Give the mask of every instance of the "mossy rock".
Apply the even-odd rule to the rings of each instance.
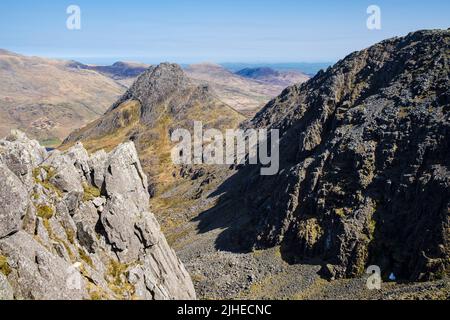
[[[39,205],[36,207],[37,211],[37,216],[45,220],[51,219],[52,218],[54,214],[54,210],[51,206],[45,205]]]
[[[134,286],[127,280],[127,276],[129,265],[118,262],[120,261],[111,260],[107,270],[108,280],[108,285],[111,290],[115,294],[118,299],[132,299],[134,295],[136,290]]]
[[[83,200],[84,202],[91,201],[101,196],[101,192],[100,189],[97,188],[88,184],[84,183],[83,186],[84,192],[83,196]]]
[[[7,257],[0,255],[0,272],[7,276],[12,272],[12,270],[9,265]]]
[[[49,181],[56,175],[56,171],[54,168],[47,166],[42,166],[34,169],[32,174],[34,179],[35,183],[39,184],[45,189],[51,191],[61,198],[62,196],[62,191],[58,189],[55,185],[54,185]],[[45,170],[46,174],[46,176],[44,180],[43,181],[39,178],[41,170]],[[33,197],[36,201],[38,199],[39,195],[35,194],[37,195],[33,195]]]

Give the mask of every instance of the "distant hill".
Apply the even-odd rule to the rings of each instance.
[[[234,73],[217,64],[204,63],[188,66],[185,70],[188,76],[195,80],[198,83],[206,83],[212,87],[220,99],[237,110],[247,115],[253,115],[264,105],[271,99],[279,94],[288,86],[298,81],[291,82],[286,79],[284,83],[272,81],[263,81],[249,77],[245,77]],[[303,82],[307,80],[306,77],[297,82]]]
[[[122,62],[120,61],[108,66],[88,65],[75,61],[71,61],[68,66],[75,69],[89,70],[96,71],[119,82],[125,86],[129,87],[140,74],[150,67],[150,65],[141,63],[131,62]]]
[[[267,77],[278,77],[281,73],[269,67],[260,67],[258,68],[246,68],[236,72],[236,74],[244,77],[256,79]]]
[[[42,143],[49,146],[56,146],[67,134],[93,120],[104,113],[107,109],[127,88],[112,79],[92,70],[71,67],[71,63],[63,61],[24,56],[4,50],[0,50],[0,103],[2,107],[0,111],[0,136],[5,136],[13,129],[19,129],[26,132],[30,137],[38,139]]]
[[[246,68],[250,69],[259,68],[270,68],[277,71],[294,71],[298,72],[303,73],[311,77],[317,74],[320,70],[324,70],[334,64],[334,62],[319,62],[315,63],[221,63],[221,66],[234,73]]]
[[[236,72],[236,74],[243,77],[252,79],[256,80],[272,85],[280,86],[285,87],[293,85],[293,84],[306,82],[309,78],[309,76],[300,72],[296,71],[278,71],[268,67],[259,67],[257,68],[246,68]]]

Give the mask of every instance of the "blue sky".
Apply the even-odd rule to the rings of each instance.
[[[114,60],[120,59],[137,60],[153,63],[164,61],[187,63],[207,61],[216,62],[314,62],[335,61],[356,50],[362,49],[383,39],[421,29],[449,27],[450,0],[409,1],[403,0],[311,0],[145,0],[110,1],[103,0],[0,0],[0,47],[25,54],[62,58],[74,58],[86,62]],[[81,7],[82,30],[71,31],[66,28],[66,8],[73,3]],[[366,10],[370,4],[377,4],[382,10],[382,30],[368,30],[366,26],[367,15]]]

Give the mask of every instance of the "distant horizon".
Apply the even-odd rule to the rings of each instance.
[[[190,65],[208,63],[223,65],[231,64],[254,65],[265,65],[269,64],[278,65],[303,64],[325,64],[336,63],[338,60],[333,61],[329,60],[313,60],[309,61],[299,60],[298,61],[292,60],[287,61],[277,60],[259,60],[255,58],[254,60],[243,60],[229,61],[227,60],[219,61],[196,59],[185,59],[175,58],[171,59],[167,58],[151,58],[143,56],[142,57],[132,56],[94,56],[53,55],[48,54],[25,52],[11,48],[1,47],[0,48],[1,49],[24,56],[45,58],[53,60],[76,61],[85,64],[102,65],[100,64],[110,65],[116,62],[131,62],[149,64],[157,64],[167,62],[176,63],[182,65]]]
[[[316,1],[296,0],[234,0],[222,1],[194,0],[174,0],[156,1],[130,0],[126,2],[78,0],[74,2],[65,0],[60,1],[2,0],[0,4],[0,40],[1,46],[22,54],[61,59],[74,58],[78,61],[102,63],[123,59],[154,64],[161,61],[169,61],[181,64],[190,64],[208,61],[215,63],[290,63],[297,61],[304,63],[326,63],[344,58],[352,52],[361,50],[385,39],[423,29],[448,29],[449,1],[431,0],[420,2],[401,0],[378,0],[374,2],[368,0],[339,2],[331,0]],[[380,27],[373,29],[368,27],[370,8],[373,3],[380,9]],[[72,29],[68,27],[71,4],[80,9],[79,28]]]
[[[303,61],[274,62],[268,61],[246,61],[228,62],[202,61],[189,63],[162,59],[158,61],[154,60],[151,61],[144,57],[93,57],[47,56],[36,54],[29,54],[12,50],[8,48],[0,48],[1,49],[21,55],[31,57],[38,57],[52,60],[67,61],[74,61],[88,65],[103,66],[108,66],[118,62],[142,63],[143,64],[155,65],[166,62],[178,64],[184,68],[193,65],[209,63],[219,65],[233,72],[248,68],[270,67],[279,71],[287,71],[292,70],[301,71],[309,75],[315,74],[321,69],[323,69],[335,64],[338,61],[317,61],[313,62]]]

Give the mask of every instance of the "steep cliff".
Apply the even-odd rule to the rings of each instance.
[[[405,37],[386,40],[367,49],[352,54],[304,84],[292,86],[271,102],[249,123],[248,127],[280,129],[281,133],[280,150],[281,168],[278,175],[267,177],[259,176],[259,168],[245,167],[232,179],[235,192],[231,191],[222,199],[236,203],[244,203],[250,220],[232,236],[244,247],[263,248],[280,245],[284,256],[294,262],[319,261],[324,265],[323,272],[330,277],[350,277],[360,275],[369,264],[379,265],[386,277],[393,273],[400,279],[419,280],[434,279],[444,276],[449,271],[450,247],[449,221],[450,207],[450,85],[449,79],[450,30],[414,32]]]

